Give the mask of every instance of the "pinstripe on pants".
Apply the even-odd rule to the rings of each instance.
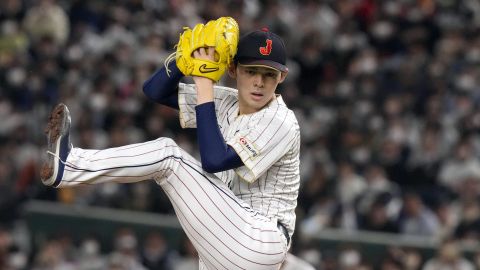
[[[119,183],[131,183],[145,180],[154,179],[163,189],[171,201],[182,227],[197,250],[201,259],[201,266],[211,270],[216,269],[278,269],[286,256],[287,248],[286,241],[282,233],[278,230],[276,222],[265,217],[252,209],[249,205],[237,198],[227,186],[214,175],[203,171],[199,162],[179,147],[171,138],[161,138],[152,141],[102,150],[87,150],[74,147],[68,157],[64,175],[59,187],[73,186],[82,184]]]

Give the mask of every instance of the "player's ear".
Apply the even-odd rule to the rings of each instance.
[[[288,70],[287,72],[281,72],[280,77],[279,83],[282,83],[284,81],[288,74]]]
[[[233,79],[236,79],[236,67],[237,67],[236,63],[232,62],[229,66],[228,68],[228,72],[229,76]]]

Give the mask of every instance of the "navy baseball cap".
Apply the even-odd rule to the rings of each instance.
[[[288,72],[288,68],[286,66],[286,50],[284,42],[279,36],[274,33],[269,31],[268,28],[262,28],[262,30],[253,31],[241,37],[237,47],[237,52],[234,58],[239,64],[246,66],[261,66],[275,69],[284,72]]]

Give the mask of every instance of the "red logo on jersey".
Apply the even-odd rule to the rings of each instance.
[[[239,140],[239,141],[244,149],[245,149],[252,159],[258,156],[259,154],[259,152],[254,145],[249,143],[244,137],[240,137]]]
[[[266,39],[266,46],[262,47],[259,48],[259,52],[263,55],[265,55],[265,56],[270,54],[272,49],[272,40],[270,39]]]

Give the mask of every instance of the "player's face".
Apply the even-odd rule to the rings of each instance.
[[[260,110],[268,104],[272,100],[275,98],[275,91],[279,83],[283,82],[287,74],[277,70],[265,67],[256,67],[237,65],[237,66],[233,75],[236,79],[239,98],[239,102],[240,114],[248,114],[256,112]]]

